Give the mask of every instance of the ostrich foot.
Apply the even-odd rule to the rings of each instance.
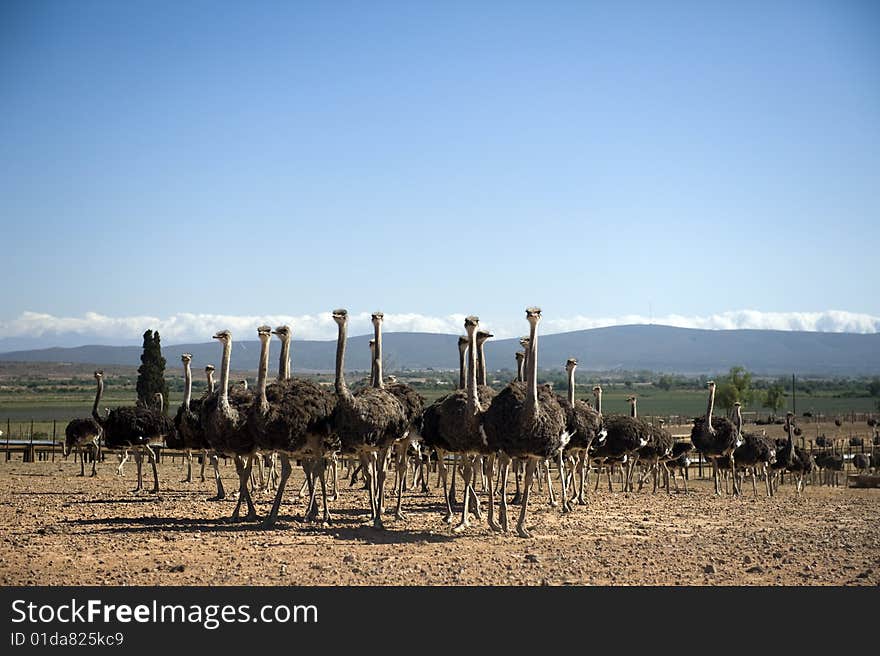
[[[505,508],[501,507],[499,510],[499,518],[501,530],[502,532],[507,533],[509,530],[508,516]]]
[[[384,527],[385,528],[380,516],[377,515],[373,520],[373,528],[379,530],[384,530]]]
[[[518,536],[524,538],[530,538],[532,537],[529,531],[522,525],[518,523],[516,530]]]
[[[267,530],[274,529],[276,525],[277,518],[271,515],[266,517],[260,525],[261,530]]]
[[[407,518],[405,514],[402,511],[398,510],[394,512],[394,517],[399,520],[406,520]]]
[[[520,505],[522,500],[522,497],[520,493],[516,493],[510,501],[509,503],[512,505]]]
[[[553,500],[549,502],[549,504],[551,507],[555,508],[559,507],[559,503],[555,500]]]
[[[259,515],[254,511],[250,511],[244,518],[244,521],[259,521],[260,519]]]
[[[225,495],[217,494],[217,495],[207,498],[206,501],[212,502],[216,502],[225,500]]]
[[[460,533],[469,528],[470,528],[470,522],[466,521],[462,521],[451,529],[455,533]]]
[[[489,518],[488,521],[489,528],[494,531],[498,532],[502,532],[502,527],[498,524],[496,522],[493,518]]]
[[[443,517],[443,521],[446,523],[451,525],[453,521],[453,515],[451,514],[444,514]]]
[[[569,513],[573,511],[570,501],[564,501],[562,505],[562,513]]]
[[[90,477],[97,477],[97,472],[92,472],[90,475]]]
[[[83,477],[85,476],[84,473],[81,473],[76,476],[78,477]]]
[[[577,503],[579,505],[587,505],[587,502],[583,495],[580,495],[576,497]]]

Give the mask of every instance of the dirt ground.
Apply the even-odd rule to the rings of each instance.
[[[604,485],[589,495],[589,505],[565,516],[547,504],[546,493],[533,495],[528,522],[532,539],[494,533],[482,521],[462,535],[454,535],[440,517],[442,502],[439,492],[405,494],[405,522],[388,515],[384,532],[365,524],[366,500],[363,492],[341,484],[342,496],[334,505],[331,527],[302,523],[302,501],[297,496],[302,473],[294,472],[277,527],[264,531],[254,523],[230,523],[233,501],[206,502],[213,491],[211,482],[180,483],[183,465],[166,462],[160,468],[161,494],[133,494],[134,468],[130,462],[123,478],[115,476],[109,460],[100,467],[98,478],[78,478],[79,466],[71,460],[53,462],[0,462],[0,582],[4,585],[535,585],[546,584],[649,585],[877,585],[880,581],[880,490],[808,486],[802,498],[786,483],[775,498],[753,498],[750,483],[745,484],[745,498],[713,497],[710,480],[697,480],[694,470],[689,494],[609,493]],[[258,512],[267,514],[272,497],[259,495]],[[222,468],[227,489],[233,489],[233,466]]]

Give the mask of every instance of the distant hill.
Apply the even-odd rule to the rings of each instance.
[[[880,373],[880,334],[857,334],[754,330],[697,330],[654,325],[628,325],[540,336],[540,368],[562,367],[567,357],[577,357],[583,370],[648,370],[691,374],[724,372],[732,366],[741,365],[758,374],[872,375]],[[457,336],[425,333],[386,333],[383,341],[387,371],[406,369],[457,369]],[[96,346],[54,348],[0,353],[0,361],[91,363],[97,365],[139,365],[141,346]],[[304,372],[333,371],[336,340],[322,341],[294,340],[292,347],[293,368]],[[165,345],[162,350],[170,366],[178,366],[180,353],[192,352],[194,370],[210,363],[218,365],[221,351],[216,342],[194,344]],[[488,341],[486,350],[490,369],[515,368],[514,352],[520,348],[517,339]],[[259,351],[258,340],[234,342],[232,368],[238,370],[255,370]],[[350,337],[346,357],[346,369],[365,370],[369,368],[368,336]],[[277,341],[272,341],[273,370],[279,350]]]

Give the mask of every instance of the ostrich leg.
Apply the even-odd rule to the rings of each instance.
[[[85,453],[83,447],[79,446],[77,449],[81,466],[81,470],[80,477],[85,477],[84,470],[84,463]]]
[[[525,473],[523,489],[523,495],[520,514],[516,529],[519,536],[525,538],[530,538],[531,536],[525,526],[525,521],[532,482],[535,476],[535,472],[538,462],[534,457],[528,457],[526,461]]]
[[[155,454],[148,444],[144,446],[144,447],[148,455],[148,458],[152,468],[154,479],[154,486],[151,492],[154,493],[159,493],[159,484],[157,466]]]
[[[560,448],[558,457],[559,459],[559,465],[561,484],[561,493],[560,500],[563,513],[571,512],[572,508],[567,492],[565,471],[563,450]]]
[[[142,473],[143,455],[139,446],[135,450],[135,454],[134,456],[136,465],[137,473],[137,484],[134,492],[139,492],[143,490],[142,477]]]
[[[339,466],[338,459],[334,453],[331,460],[331,469],[333,481],[333,493],[331,497],[331,501],[337,501],[340,495],[339,490],[339,478],[338,474]]]
[[[308,489],[308,499],[303,516],[305,522],[314,521],[317,517],[316,492],[316,483],[314,475],[314,461],[310,458],[304,458],[301,463]]]
[[[715,489],[715,495],[720,497],[721,491],[720,493],[719,470],[716,458],[712,458],[712,462],[713,474]]]
[[[585,489],[586,468],[587,456],[588,450],[585,449],[579,454],[577,467],[579,475],[577,499],[577,503],[580,505],[586,505],[586,500],[584,495]]]
[[[470,490],[474,469],[471,457],[467,455],[463,455],[463,468],[462,477],[464,486],[463,497],[463,501],[462,518],[459,524],[452,528],[454,532],[459,533],[470,527],[468,512],[469,502],[471,498]]]
[[[386,447],[379,452],[377,464],[377,476],[376,474],[378,496],[377,497],[377,512],[380,516],[384,513],[385,507],[385,495],[386,469],[386,464],[388,459],[389,449]]]
[[[456,476],[458,469],[458,460],[459,456],[457,454],[453,454],[452,471],[452,479],[448,494],[449,498],[449,502],[453,504],[456,503]]]
[[[448,468],[445,461],[446,453],[438,450],[437,464],[438,472],[438,482],[442,480],[443,497],[446,504],[446,513],[442,520],[448,524],[451,524],[453,520],[453,511],[451,505],[451,496],[448,489]]]
[[[200,482],[206,482],[205,471],[208,458],[208,452],[205,448],[202,453],[201,459],[200,474]]]
[[[285,452],[280,453],[281,465],[281,469],[280,478],[271,510],[269,514],[262,524],[262,528],[267,529],[273,527],[276,523],[286,483],[292,472],[292,468],[290,462],[289,457]]]
[[[187,483],[192,483],[192,454],[191,450],[187,449],[184,456],[186,464],[186,477],[180,482]]]
[[[99,444],[95,443],[95,453],[94,457],[92,461],[92,471],[90,475],[91,477],[95,477],[97,475],[96,466],[96,462],[100,459],[101,451]]]
[[[489,498],[488,507],[487,521],[490,528],[495,531],[501,531],[501,527],[495,522],[494,515],[494,470],[496,458],[496,454],[491,454],[485,458],[488,493]]]
[[[729,457],[731,468],[730,470],[733,475],[733,479],[732,483],[733,487],[733,492],[734,496],[740,496],[740,491],[737,478],[735,475],[736,470],[733,452],[731,451]]]
[[[214,472],[215,481],[217,488],[217,494],[213,497],[209,498],[208,501],[220,501],[225,499],[225,492],[219,470],[219,456],[215,453],[210,456],[212,465]]]
[[[499,513],[499,518],[501,531],[506,533],[509,529],[508,516],[507,508],[508,504],[506,494],[507,484],[511,460],[507,455],[502,452],[499,456],[499,476],[500,480]]]
[[[402,511],[402,495],[404,490],[405,484],[407,465],[407,448],[408,444],[406,440],[402,440],[402,444],[395,445],[396,455],[396,465],[398,482],[397,497],[397,503],[395,511],[395,519],[404,520],[405,516]]]
[[[515,490],[514,495],[510,502],[512,505],[516,505],[520,504],[522,500],[521,489],[521,483],[522,461],[519,457],[511,461],[513,462],[512,466],[514,471],[515,479]]]
[[[323,514],[323,518],[322,523],[324,527],[328,527],[330,525],[331,521],[328,504],[328,497],[326,489],[326,461],[322,458],[318,458],[317,467],[319,480],[320,480],[322,494]]]
[[[544,473],[545,473],[548,490],[549,500],[549,505],[554,508],[559,506],[559,504],[556,500],[553,488],[550,467],[550,463],[549,459],[545,459],[543,463]],[[563,501],[563,507],[564,505],[564,499]]]
[[[614,463],[608,463],[606,467],[607,478],[608,482],[608,488],[609,492],[613,492],[612,481],[612,471],[614,467]]]

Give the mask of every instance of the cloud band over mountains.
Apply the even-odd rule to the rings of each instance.
[[[158,330],[165,344],[208,341],[218,329],[228,329],[251,340],[256,326],[289,324],[298,339],[332,339],[337,332],[330,313],[298,315],[232,315],[181,313],[165,317],[143,316],[113,317],[87,311],[82,317],[60,317],[45,313],[26,311],[16,318],[0,321],[0,340],[11,342],[23,339],[38,340],[46,346],[67,345],[73,340],[80,344],[139,344],[144,330]],[[619,325],[651,323],[686,328],[717,330],[752,329],[849,333],[880,333],[880,317],[845,311],[832,310],[820,312],[764,312],[753,310],[737,310],[703,316],[668,315],[649,318],[636,314],[611,317],[574,316],[562,318],[544,317],[541,333],[548,334]],[[422,332],[456,334],[461,333],[465,314],[434,316],[415,313],[385,313],[384,329],[389,332]],[[482,317],[482,324],[500,338],[512,337],[525,333],[525,321],[513,319],[494,321],[489,317]],[[370,311],[350,313],[349,335],[371,333]]]

